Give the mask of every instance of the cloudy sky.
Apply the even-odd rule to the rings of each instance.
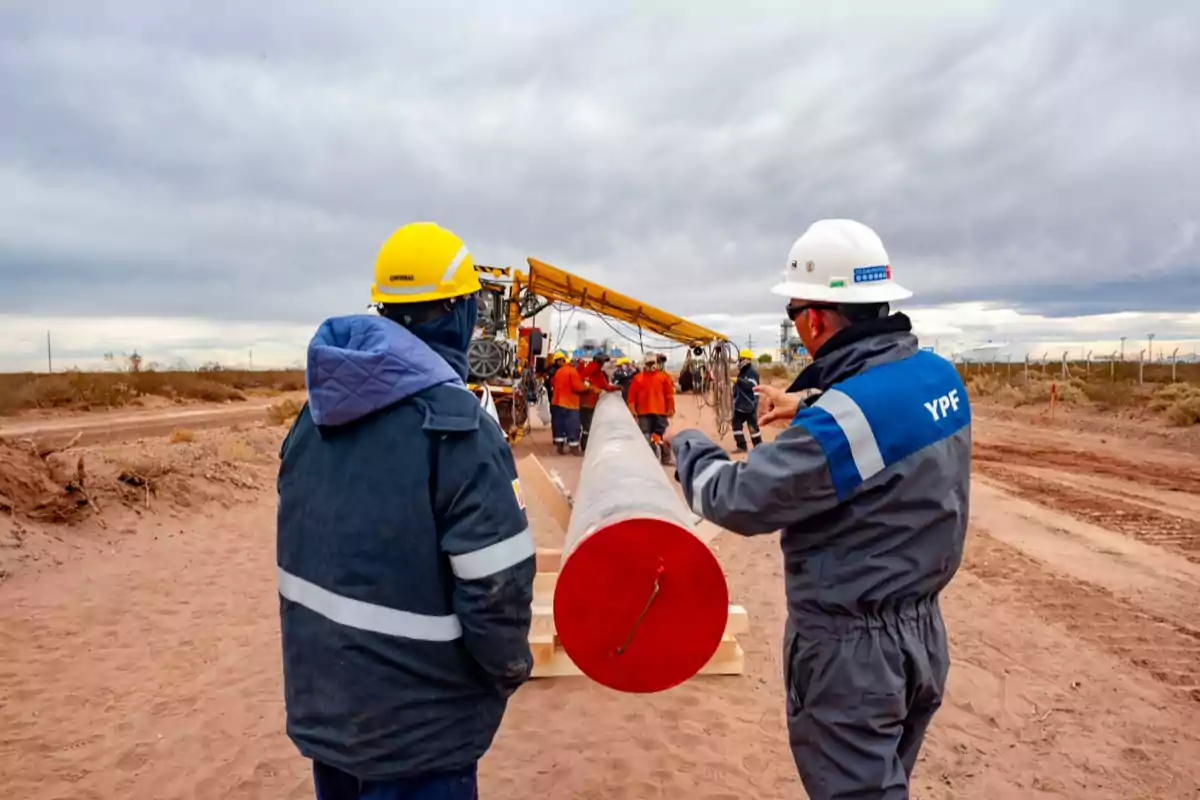
[[[804,2],[710,3],[678,0],[496,3],[294,0],[190,4],[135,0],[7,0],[0,16],[0,370],[44,366],[45,330],[53,329],[60,365],[95,363],[105,351],[137,350],[160,363],[217,361],[287,366],[301,360],[308,335],[322,317],[364,310],[375,250],[403,222],[431,218],[461,234],[481,262],[519,264],[530,254],[757,344],[778,338],[780,300],[768,293],[793,240],[818,217],[851,217],[873,226],[886,241],[897,278],[918,294],[908,305],[926,339],[946,352],[993,340],[1013,341],[1013,352],[1070,347],[1111,350],[1120,335],[1193,351],[1200,339],[1200,3],[1190,0]]]

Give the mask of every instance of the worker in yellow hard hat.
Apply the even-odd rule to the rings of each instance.
[[[563,455],[569,449],[573,455],[582,455],[582,446],[581,397],[589,388],[576,367],[564,352],[560,351],[555,354],[555,371],[552,379],[551,408],[553,442],[558,453]]]
[[[744,428],[749,428],[751,444],[756,447],[763,442],[758,422],[758,399],[755,389],[760,384],[760,378],[754,366],[754,353],[749,349],[744,348],[739,353],[739,366],[737,375],[734,379],[732,428],[737,452],[748,452],[747,443]]]
[[[612,378],[612,383],[620,388],[624,399],[627,404],[630,384],[637,372],[632,363],[630,358],[623,356],[617,359]]]
[[[317,797],[333,798],[370,796],[476,798],[476,766],[494,738],[510,695],[529,678],[532,666],[529,638],[535,555],[514,462],[503,432],[466,386],[468,348],[475,325],[480,285],[468,247],[454,233],[424,221],[402,227],[385,242],[377,258],[371,296],[379,313],[333,318],[323,323],[309,345],[307,371],[309,400],[283,444],[279,480],[277,558],[288,735],[313,763]]]

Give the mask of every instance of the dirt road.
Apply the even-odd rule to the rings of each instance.
[[[942,600],[955,656],[947,701],[936,720],[915,776],[915,798],[1195,798],[1200,790],[1200,565],[1194,560],[1200,471],[1187,456],[1110,437],[1105,441],[983,417],[976,426],[977,476],[964,566]],[[60,566],[13,575],[0,587],[0,785],[14,798],[311,798],[307,767],[283,734],[276,595],[273,580],[274,497],[269,488],[242,490],[196,508],[151,510],[104,529],[62,529],[58,535],[82,540]],[[714,541],[735,599],[749,609],[746,676],[698,679],[650,698],[614,694],[579,678],[534,682],[519,692],[482,770],[484,797],[726,799],[804,797],[786,748],[779,650],[785,610],[777,536],[742,539],[724,533]],[[573,486],[580,463],[551,453],[543,434],[527,443]],[[554,544],[554,527],[534,509],[532,518],[542,544]],[[249,465],[258,486],[269,487],[273,466]],[[681,410],[694,418],[698,410],[687,400]]]
[[[74,414],[54,419],[0,418],[0,440],[32,439],[44,446],[60,446],[73,441],[82,446],[164,435],[180,428],[195,430],[259,421],[265,417],[268,408],[282,398],[254,398],[236,403],[143,411],[139,410]],[[302,394],[289,394],[281,397],[303,398]]]

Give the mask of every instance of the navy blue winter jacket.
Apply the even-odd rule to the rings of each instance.
[[[464,768],[476,762],[491,745],[510,695],[528,678],[533,664],[527,640],[531,618],[534,553],[513,460],[503,434],[445,358],[402,326],[378,316],[332,318],[322,325],[309,346],[307,378],[310,399],[283,444],[280,469],[277,552],[288,734],[304,755],[366,780],[385,780]]]
[[[746,362],[741,365],[735,381],[733,395],[733,408],[736,413],[751,415],[757,415],[758,407],[758,398],[753,389],[759,385],[759,375],[751,362]]]

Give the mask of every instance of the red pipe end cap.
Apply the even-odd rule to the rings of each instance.
[[[565,651],[584,674],[603,685],[622,692],[649,693],[669,689],[696,675],[715,654],[727,625],[729,596],[725,576],[713,552],[688,529],[676,523],[656,518],[633,518],[605,525],[585,537],[565,559],[555,588],[554,609],[556,632]],[[651,602],[656,578],[660,587]]]

